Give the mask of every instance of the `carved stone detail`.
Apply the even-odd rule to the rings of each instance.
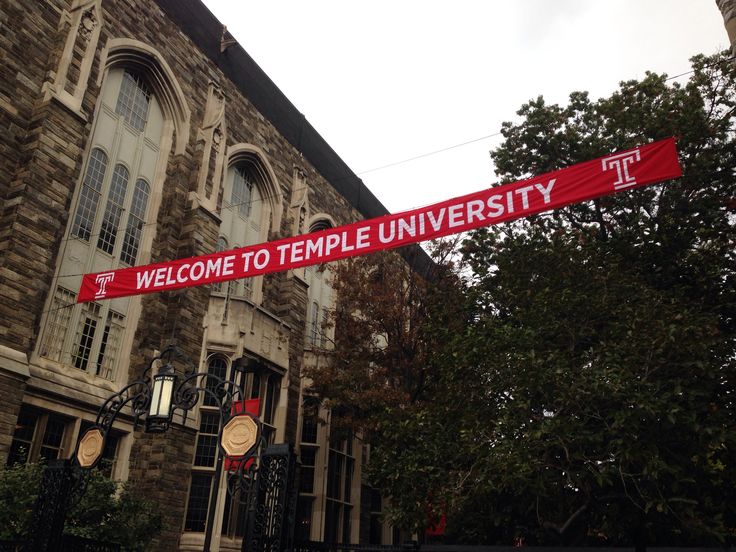
[[[50,73],[51,77],[43,86],[46,101],[54,97],[71,110],[84,118],[81,107],[89,78],[99,39],[102,23],[101,0],[74,0],[70,12],[63,11],[60,20],[60,25],[69,24],[69,29],[56,72]],[[78,66],[78,70],[70,78],[70,69],[73,65]],[[82,46],[81,57],[76,47],[80,41]]]
[[[289,213],[292,223],[291,232],[293,236],[304,234],[308,232],[307,224],[310,216],[309,211],[308,186],[306,178],[306,174],[302,168],[295,166],[293,173]],[[301,267],[289,272],[303,279],[305,278],[305,268]]]
[[[307,232],[306,224],[309,217],[308,187],[305,173],[300,167],[294,167],[291,195],[290,208],[290,214],[292,222],[292,235],[299,235]]]
[[[202,126],[198,133],[198,141],[201,145],[202,155],[202,160],[197,178],[197,192],[193,198],[193,202],[215,214],[217,207],[217,201],[223,178],[227,135],[225,116],[226,99],[223,91],[217,83],[210,81],[206,106]]]
[[[85,42],[87,42],[91,39],[93,30],[97,27],[97,20],[93,11],[92,10],[88,10],[82,15],[78,30],[78,32]]]

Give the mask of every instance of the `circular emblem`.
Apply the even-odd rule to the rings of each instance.
[[[224,426],[222,433],[221,444],[227,455],[233,457],[241,457],[246,455],[258,442],[259,428],[255,420],[250,415],[242,414],[234,417]]]
[[[90,468],[94,466],[101,456],[104,448],[104,437],[100,428],[90,428],[83,436],[79,443],[77,455],[77,460],[80,466],[84,468]]]

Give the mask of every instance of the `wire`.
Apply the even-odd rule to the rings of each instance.
[[[714,171],[700,177],[700,180],[707,181],[725,174],[732,175],[734,169],[726,168]],[[40,314],[42,316],[46,314],[64,309],[73,307],[79,303],[72,303],[42,311]],[[676,207],[671,210],[671,212],[676,213],[680,212],[687,213],[689,208],[681,207]],[[77,276],[83,276],[87,273],[82,274],[59,276],[59,278]],[[158,293],[166,293],[179,291],[181,290],[163,290]],[[690,178],[695,178],[686,174],[679,178],[689,179]],[[657,186],[664,183],[658,183],[651,186]],[[204,285],[212,285],[210,284],[201,284]],[[568,205],[562,207],[568,207]]]
[[[390,163],[352,174],[332,180],[339,181],[354,177],[389,168],[448,151],[487,139],[501,135],[502,131],[498,131],[491,134],[469,140],[442,148]],[[230,210],[243,205],[247,204],[251,206],[258,202],[266,201],[267,197],[258,199],[250,199],[246,201],[234,204],[229,204],[221,206],[221,210]],[[704,66],[700,69],[706,69],[731,61],[736,60],[736,56],[732,56]],[[694,69],[663,79],[666,82],[694,73],[699,69]],[[159,220],[143,223],[143,227],[159,224]],[[297,188],[293,188],[291,192],[298,192],[309,188],[309,186],[304,186]],[[83,276],[86,272],[82,274],[69,274],[61,276],[58,278]],[[62,243],[70,241],[72,239],[79,239],[75,236],[70,236],[61,240]],[[91,244],[92,238],[98,238],[100,233],[90,235],[88,240]]]
[[[494,133],[439,149],[412,157],[355,173],[358,175],[362,175],[403,164],[409,162],[437,154],[480,141],[486,139],[498,136],[503,133],[500,131]],[[679,78],[696,72],[696,69],[665,78],[665,82]],[[721,60],[705,66],[702,69],[713,67],[722,63],[735,60],[736,56]]]
[[[702,69],[710,68],[718,65],[722,63],[736,60],[736,56],[731,56],[731,57],[723,59],[708,65],[704,65]],[[694,69],[689,71],[676,75],[664,79],[665,82],[691,74],[696,72],[698,70]]]
[[[494,133],[467,141],[443,148],[398,161],[370,169],[356,173],[357,175],[361,175],[377,171],[402,164],[444,152],[489,138],[503,134],[499,131]]]

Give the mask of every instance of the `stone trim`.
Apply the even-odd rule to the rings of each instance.
[[[69,24],[69,28],[64,47],[53,81],[46,81],[43,86],[45,100],[56,99],[73,113],[86,121],[86,117],[82,110],[82,103],[87,86],[99,39],[101,29],[103,22],[101,4],[101,0],[74,0],[70,13],[63,11],[59,26],[59,31]],[[77,74],[70,76],[70,70],[73,66],[75,61],[75,51],[79,45],[83,51],[81,59],[77,60],[79,65]],[[76,83],[69,79],[76,77]]]
[[[225,115],[225,109],[226,105],[224,92],[218,84],[210,81],[209,85],[207,102],[202,126],[199,130],[197,140],[197,147],[202,149],[202,159],[198,176],[196,193],[190,192],[190,197],[194,208],[198,207],[206,210],[213,214],[217,213],[217,206],[224,173],[224,166],[227,137],[227,129]]]
[[[159,52],[147,44],[137,40],[124,38],[109,39],[101,55],[100,65],[106,69],[99,72],[97,84],[101,87],[104,76],[110,68],[120,65],[132,66],[137,68],[151,77],[150,82],[157,99],[161,104],[167,116],[173,124],[176,136],[175,149],[174,154],[183,154],[189,141],[191,112],[185,96],[173,71]]]
[[[249,161],[253,162],[261,174],[264,194],[265,204],[269,206],[271,218],[271,224],[269,228],[269,232],[280,233],[283,204],[283,196],[275,173],[264,151],[256,145],[240,143],[229,147],[227,151],[228,168],[233,166],[242,161]]]
[[[25,379],[29,378],[30,374],[28,358],[26,354],[6,346],[0,345],[0,370],[2,370],[20,376]]]

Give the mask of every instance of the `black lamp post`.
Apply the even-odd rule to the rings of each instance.
[[[219,406],[220,421],[218,440],[219,457],[228,456],[237,468],[228,472],[228,492],[242,502],[250,504],[253,492],[252,481],[258,463],[247,461],[257,454],[262,443],[262,424],[256,416],[243,412],[234,412],[233,404],[242,400],[242,390],[232,379],[227,380],[206,372],[197,372],[195,364],[175,346],[169,346],[149,363],[141,379],[132,382],[106,400],[98,412],[95,425],[87,430],[77,444],[73,457],[60,463],[57,471],[47,469],[34,512],[30,535],[30,549],[36,551],[52,550],[61,540],[66,512],[73,502],[83,495],[87,475],[101,460],[105,442],[114,422],[126,406],[130,407],[135,429],[140,418],[145,418],[145,431],[149,433],[163,433],[169,429],[175,412],[180,409],[185,423],[188,412],[195,408],[202,392]],[[180,380],[175,366],[178,362],[185,365],[184,372]],[[158,369],[154,376],[149,376],[156,364]]]

